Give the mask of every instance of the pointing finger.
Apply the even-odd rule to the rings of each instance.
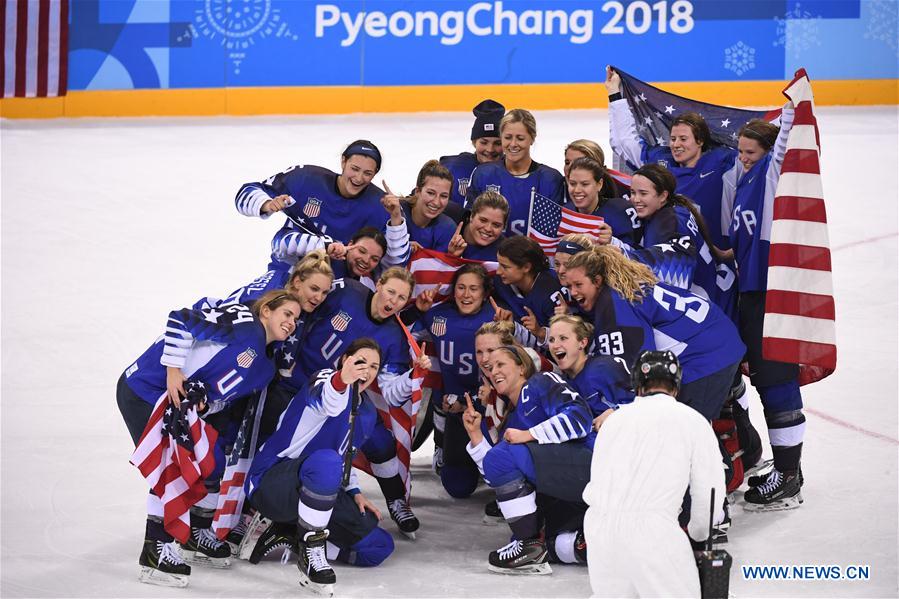
[[[395,195],[389,187],[386,181],[382,179],[382,183],[384,188],[387,193],[391,195]]]

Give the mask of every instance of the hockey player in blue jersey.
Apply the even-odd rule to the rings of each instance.
[[[255,457],[247,477],[246,488],[249,501],[263,515],[274,522],[260,540],[271,547],[281,542],[297,549],[300,584],[320,593],[332,593],[336,576],[328,561],[328,554],[340,561],[362,566],[377,566],[393,552],[393,541],[389,534],[377,526],[381,514],[362,493],[351,477],[343,481],[346,463],[353,458],[346,453],[356,442],[355,425],[350,423],[355,414],[354,403],[377,378],[381,363],[379,344],[368,338],[358,338],[349,345],[339,361],[336,369],[324,369],[314,373],[292,399],[274,432]]]
[[[467,214],[463,220],[457,227],[456,231],[450,242],[448,253],[467,259],[485,261],[495,261],[497,249],[501,240],[503,230],[509,217],[509,204],[502,195],[494,191],[486,191],[478,196],[469,207]]]
[[[470,208],[473,201],[483,192],[492,190],[502,194],[510,204],[510,215],[504,231],[505,235],[526,234],[532,190],[562,205],[565,183],[563,176],[556,170],[533,160],[530,153],[537,136],[536,120],[528,110],[515,109],[508,112],[501,121],[501,137],[504,157],[499,161],[479,165],[472,174],[465,205]]]
[[[612,235],[624,242],[632,245],[636,244],[641,228],[641,222],[633,205],[627,199],[620,197],[608,197],[603,194],[611,178],[607,174],[602,164],[588,157],[582,157],[574,160],[569,166],[566,189],[568,200],[564,207],[579,213],[603,217],[605,224],[611,227]]]
[[[497,254],[497,259],[499,264],[494,281],[494,296],[509,307],[514,317],[518,320],[542,342],[545,340],[545,330],[557,307],[568,303],[568,294],[549,267],[549,262],[542,249],[536,241],[524,236],[513,236],[505,239],[500,243]]]
[[[435,160],[430,160],[419,170],[413,195],[402,202],[402,208],[405,218],[405,222],[413,249],[422,248],[435,250],[441,252],[448,252],[449,244],[456,231],[456,222],[444,213],[448,207],[453,180],[453,176],[448,169]]]
[[[745,350],[734,325],[721,310],[704,298],[659,282],[647,266],[622,256],[614,247],[601,246],[577,254],[568,262],[566,278],[572,297],[586,320],[594,325],[595,349],[597,353],[622,357],[626,363],[633,363],[640,351],[656,349],[673,351],[681,362],[684,374],[679,400],[694,408],[710,420],[718,417]]]
[[[382,230],[386,221],[380,199],[385,193],[371,182],[381,167],[381,154],[377,147],[368,140],[358,140],[351,143],[342,154],[340,175],[319,166],[296,166],[260,182],[247,183],[240,188],[235,199],[236,208],[242,215],[266,218],[277,212],[283,212],[287,219],[286,228],[326,236],[331,240],[345,242],[363,226],[373,226]]]
[[[505,106],[493,100],[487,99],[476,105],[472,111],[475,117],[475,121],[471,131],[471,143],[475,152],[465,152],[455,155],[440,157],[440,164],[449,170],[455,182],[446,215],[456,222],[462,222],[463,208],[473,172],[478,165],[495,161],[500,158],[502,151],[500,136],[500,122],[505,113]]]
[[[521,346],[504,346],[495,351],[491,359],[490,379],[497,392],[508,400],[511,407],[500,427],[503,439],[491,446],[490,436],[482,426],[483,419],[468,396],[463,422],[470,437],[468,451],[481,469],[488,484],[496,490],[497,502],[513,533],[512,542],[488,555],[489,570],[500,573],[542,574],[551,573],[545,541],[541,537],[541,515],[538,509],[537,492],[568,501],[577,501],[588,479],[594,434],[591,428],[592,417],[588,404],[558,375],[551,372],[535,373],[534,362]]]
[[[783,110],[780,131],[772,124],[758,120],[750,121],[741,129],[738,144],[741,166],[744,170],[736,189],[730,229],[730,236],[738,267],[740,333],[746,345],[751,382],[758,392],[763,405],[774,459],[774,468],[767,476],[749,477],[750,488],[744,495],[747,510],[760,511],[797,508],[802,502],[801,487],[803,483],[800,461],[805,428],[802,399],[798,379],[799,365],[765,360],[762,354],[762,335],[767,287],[768,259],[774,197],[786,148],[787,137],[792,126],[794,111],[789,103]],[[742,408],[748,407],[744,397],[740,403]]]
[[[237,400],[265,388],[276,372],[270,353],[271,344],[286,339],[294,330],[300,307],[296,298],[282,290],[270,292],[257,300],[252,309],[242,304],[235,304],[219,309],[198,310],[186,309],[172,311],[169,316],[165,334],[146,350],[120,377],[117,386],[117,403],[133,441],[137,445],[156,403],[164,396],[177,408],[185,395],[185,382],[205,386],[205,398],[200,408],[202,417],[214,426],[223,424],[216,416]],[[142,582],[171,586],[187,586],[191,568],[184,563],[172,537],[163,527],[163,506],[161,498],[151,493],[147,501],[148,514],[144,544],[140,558]],[[210,563],[218,568],[229,566],[230,549],[210,531],[217,495],[211,494],[191,508],[191,533],[183,549],[199,563]],[[215,483],[222,472],[224,455],[216,455],[216,468],[207,483]]]
[[[320,308],[306,323],[300,336],[287,342],[279,353],[280,379],[268,389],[270,395],[294,394],[314,372],[334,365],[341,352],[354,340],[362,336],[374,338],[381,348],[382,366],[378,378],[379,389],[386,402],[397,407],[409,400],[414,388],[408,343],[396,316],[411,297],[414,281],[408,271],[399,267],[393,267],[382,273],[374,293],[353,280],[335,280],[335,287]],[[394,438],[377,419],[375,425],[368,433],[366,443],[360,447],[372,466],[372,470],[387,501],[390,514],[404,534],[411,537],[420,525],[405,500],[405,486],[399,474]],[[427,370],[431,365],[428,357],[423,354],[418,363]]]
[[[331,263],[336,279],[355,280],[371,290],[375,289],[377,279],[384,270],[390,267],[390,262],[394,265],[404,262],[408,259],[410,247],[408,234],[404,230],[395,235],[391,241],[385,235],[373,227],[362,227],[349,241],[343,259],[336,259],[332,257]]]
[[[642,233],[634,246],[612,240],[629,257],[647,264],[662,282],[694,292],[709,299],[730,316],[735,312],[735,292],[732,270],[726,266],[730,255],[715,246],[701,213],[691,201],[676,191],[676,179],[669,169],[657,164],[646,164],[635,171],[631,184],[631,199],[643,223]],[[730,279],[721,279],[719,266],[727,277],[729,272]]]

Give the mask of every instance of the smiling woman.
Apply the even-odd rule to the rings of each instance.
[[[401,204],[405,218],[405,222],[413,248],[417,246],[442,252],[447,252],[456,227],[455,222],[444,214],[450,200],[453,183],[453,174],[436,160],[429,160],[419,171],[414,192],[412,196],[403,200]]]

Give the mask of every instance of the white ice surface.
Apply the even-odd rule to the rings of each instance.
[[[304,595],[295,582],[293,565],[239,563],[229,572],[195,569],[188,590],[169,590],[137,583],[137,560],[143,535],[145,485],[128,460],[132,446],[114,400],[117,376],[161,332],[167,312],[204,295],[226,293],[265,270],[269,239],[281,220],[246,219],[235,211],[232,198],[242,182],[261,179],[295,163],[313,163],[337,169],[340,150],[353,138],[371,138],[386,156],[381,176],[396,190],[411,190],[418,168],[429,158],[465,150],[472,116],[460,113],[328,117],[2,121],[2,484],[0,592],[4,597],[251,597]],[[794,512],[746,515],[736,508],[728,548],[735,560],[731,588],[734,597],[897,596],[897,116],[896,107],[820,109],[824,179],[829,214],[840,356],[837,373],[804,391],[808,422],[803,460],[805,505]],[[451,500],[430,473],[430,445],[414,455],[414,507],[423,524],[415,543],[398,537],[396,554],[376,570],[338,566],[338,595],[357,597],[586,597],[591,593],[584,568],[556,567],[550,577],[504,577],[486,572],[486,553],[508,541],[508,530],[479,523],[488,492],[482,488],[470,501]],[[533,153],[536,159],[560,169],[564,144],[581,136],[601,140],[608,153],[606,111],[537,112],[540,133]],[[739,565],[869,564],[869,581],[747,581],[741,577]],[[753,418],[763,428],[760,405],[753,399]],[[364,487],[379,498],[370,479]],[[383,525],[397,537],[394,524]]]

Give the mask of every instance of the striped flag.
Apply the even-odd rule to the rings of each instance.
[[[532,190],[532,197],[529,217],[528,236],[540,245],[547,257],[553,258],[559,241],[564,235],[575,233],[595,235],[600,224],[604,222],[603,218],[598,216],[583,214],[562,207],[548,198]]]
[[[67,89],[68,41],[69,19],[69,0],[0,0],[0,28],[3,32],[2,89],[2,97],[50,97],[66,95]]]
[[[221,483],[216,510],[211,527],[220,540],[225,540],[230,532],[240,521],[246,496],[244,486],[247,474],[251,466],[258,442],[259,425],[264,409],[267,389],[259,395],[251,397],[244,413],[234,445],[228,457]]]
[[[800,69],[783,93],[795,105],[795,117],[787,142],[787,147],[774,200],[769,259],[768,284],[762,345],[764,358],[771,360],[800,364],[800,385],[820,380],[832,373],[836,366],[835,314],[827,224],[819,161],[820,143],[811,85],[804,69]]]
[[[164,527],[167,532],[182,542],[186,542],[190,535],[189,509],[207,495],[204,481],[213,471],[215,466],[214,447],[219,433],[199,417],[196,407],[205,397],[205,388],[202,382],[190,382],[185,387],[188,396],[181,401],[180,408],[175,408],[164,393],[158,400],[130,462],[139,469],[153,491],[162,501],[164,513]]]
[[[469,263],[482,264],[490,275],[495,275],[499,263],[492,261],[485,262],[460,258],[447,254],[427,249],[418,249],[410,258],[409,269],[416,283],[414,291],[414,296],[431,289],[437,289],[435,304],[445,301],[451,294],[450,286],[455,272],[463,265]]]
[[[376,380],[366,391],[376,407],[385,426],[394,434],[397,457],[399,464],[399,473],[405,484],[407,501],[411,495],[411,486],[410,465],[415,423],[423,395],[422,389],[424,380],[430,373],[417,366],[413,366],[412,379],[414,389],[410,398],[401,406],[391,406],[382,396]],[[422,355],[422,350],[398,315],[396,319],[406,336],[413,361]],[[361,452],[357,452],[353,462],[354,466],[370,473],[371,469],[367,460]]]

